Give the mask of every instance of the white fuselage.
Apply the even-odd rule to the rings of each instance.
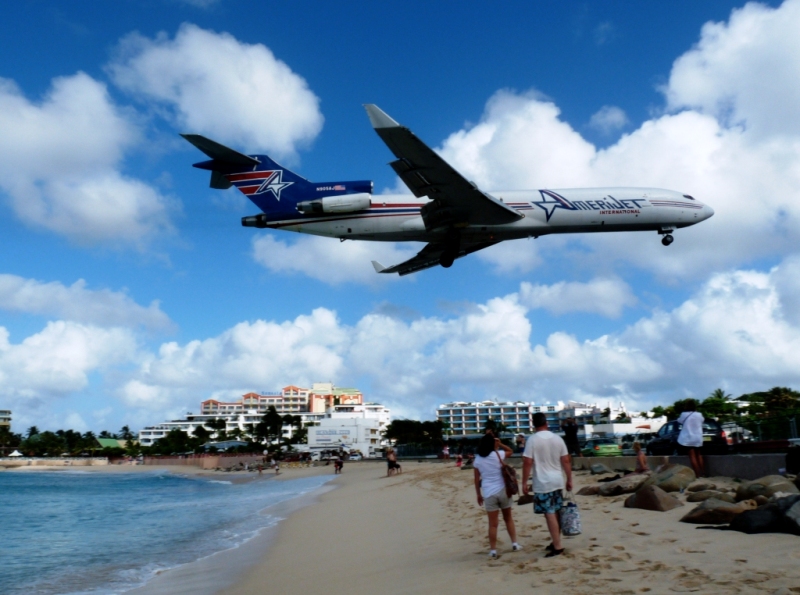
[[[701,222],[713,215],[713,209],[689,196],[670,190],[643,188],[585,188],[581,189],[496,191],[489,194],[525,216],[514,223],[499,225],[467,225],[460,227],[462,239],[470,241],[498,241],[560,233],[606,232],[619,231],[658,231],[664,233]],[[407,195],[372,195],[370,209],[350,213],[310,216],[270,222],[267,227],[343,239],[382,241],[435,241],[446,233],[445,229],[427,231],[419,209],[430,201]]]

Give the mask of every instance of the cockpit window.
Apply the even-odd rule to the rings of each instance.
[[[692,196],[688,195],[683,195],[683,197],[694,201],[695,200]]]

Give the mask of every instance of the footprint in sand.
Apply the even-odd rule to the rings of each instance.
[[[635,535],[645,536],[649,536],[652,534],[645,532],[641,532],[642,531],[638,532],[634,532]]]
[[[618,550],[623,551],[625,550],[625,547],[620,545],[614,545],[613,548]]]

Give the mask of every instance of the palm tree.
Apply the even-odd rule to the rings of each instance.
[[[37,426],[30,426],[26,432],[26,437],[29,438],[36,435],[40,433]]]

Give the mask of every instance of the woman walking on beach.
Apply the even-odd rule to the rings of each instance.
[[[512,500],[506,493],[505,484],[502,473],[503,459],[512,454],[512,449],[504,445],[492,434],[487,433],[481,438],[473,464],[474,470],[474,480],[477,497],[478,505],[484,507],[488,516],[489,528],[488,533],[490,549],[489,558],[497,558],[496,546],[500,512],[502,512],[504,522],[512,543],[512,551],[518,551],[522,549],[516,540],[516,532],[512,514]]]

